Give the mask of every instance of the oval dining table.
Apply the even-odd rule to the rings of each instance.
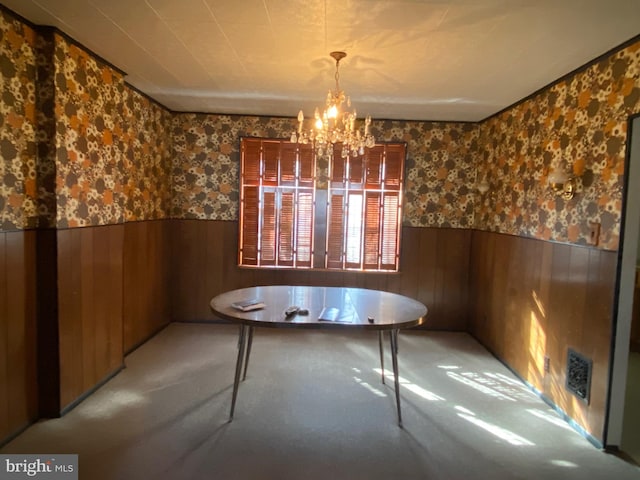
[[[254,327],[351,330],[357,329],[377,331],[383,384],[385,384],[383,335],[385,331],[389,333],[398,421],[398,425],[402,427],[398,366],[398,330],[422,325],[428,312],[425,305],[409,297],[389,292],[361,288],[345,287],[301,286],[278,285],[249,287],[229,291],[216,296],[209,302],[213,313],[220,318],[240,325],[237,357],[229,422],[233,419],[240,380],[245,379],[252,345]],[[257,309],[242,311],[239,305],[251,304]]]

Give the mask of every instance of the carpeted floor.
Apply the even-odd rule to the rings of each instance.
[[[247,379],[240,387],[234,420],[228,422],[238,329],[228,325],[172,324],[126,358],[127,368],[61,419],[40,421],[3,448],[1,453],[79,453],[80,479],[235,479],[322,480],[361,479],[493,479],[640,479],[640,468],[601,451],[573,430],[470,336],[462,333],[406,332],[400,334],[399,357],[404,428],[398,428],[392,382],[381,384],[376,333],[257,329]]]

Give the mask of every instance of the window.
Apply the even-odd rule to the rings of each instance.
[[[239,263],[243,265],[293,267],[312,268],[314,202],[315,190],[315,159],[310,145],[299,145],[288,142],[273,140],[243,139],[241,149],[241,195],[240,218],[241,218]]]
[[[403,144],[385,144],[366,149],[363,156],[341,158],[337,148],[330,162],[328,202],[327,257],[326,268],[370,270],[397,270],[399,255],[399,239],[401,218],[401,209],[402,175],[404,168],[405,149]]]
[[[373,271],[397,271],[399,260],[399,243],[402,213],[402,190],[405,150],[404,144],[383,144],[366,150],[364,155],[343,158],[337,146],[329,163],[328,190],[316,189],[315,156],[311,145],[303,145],[277,140],[242,138],[241,151],[239,264],[247,266],[305,268],[349,269]]]

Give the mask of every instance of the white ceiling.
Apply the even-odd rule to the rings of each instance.
[[[322,106],[328,89],[334,87],[335,62],[328,53],[342,49],[349,55],[340,62],[340,82],[361,117],[367,114],[379,119],[479,121],[510,105],[640,33],[640,0],[132,0],[0,0],[4,5],[37,25],[53,25],[128,74],[127,82],[172,110],[179,111],[295,116],[301,107],[309,117],[316,106]]]

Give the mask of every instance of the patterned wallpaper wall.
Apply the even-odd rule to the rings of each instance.
[[[125,151],[124,126],[118,109],[124,102],[124,83],[122,75],[103,63],[75,44],[56,34],[55,63],[56,113],[57,224],[59,228],[120,223],[124,222],[124,192],[123,183]]]
[[[35,31],[0,9],[0,218],[1,230],[28,228],[41,224],[63,228],[172,217],[223,220],[237,220],[239,144],[240,136],[288,138],[295,125],[295,118],[285,118],[171,113],[124,83],[123,74],[66,37],[49,30]],[[408,147],[404,225],[420,227],[475,228],[570,243],[586,244],[590,221],[602,224],[601,248],[616,249],[619,240],[627,119],[629,115],[640,112],[640,42],[622,50],[480,124],[403,121],[374,121],[373,130],[379,141],[405,141]],[[550,169],[558,166],[572,170],[579,177],[578,194],[569,202],[549,193],[545,183]],[[492,190],[483,196],[476,191],[477,179],[487,178]],[[319,162],[319,184],[324,186],[327,161]]]
[[[36,35],[34,30],[0,11],[0,197],[0,230],[10,230],[26,228],[37,214],[36,159]]]
[[[172,154],[170,133],[172,114],[168,111],[131,88],[125,88],[125,100],[122,114],[123,122],[127,127],[125,134],[125,152],[123,180],[125,203],[125,221],[153,220],[167,218],[170,212],[171,198],[171,160]]]
[[[194,219],[237,220],[239,195],[238,188],[239,150],[240,137],[245,136],[280,138],[288,137],[294,125],[294,119],[241,116],[193,114],[175,114],[172,123],[171,139],[174,153],[171,172],[172,194],[171,216],[175,218]]]
[[[177,218],[236,220],[238,213],[238,179],[240,138],[244,136],[279,138],[289,138],[296,125],[296,119],[221,115],[189,114],[175,114],[172,137],[174,153],[172,180],[173,190],[172,217]],[[404,224],[414,226],[451,227],[471,228],[474,223],[475,152],[478,148],[478,128],[474,124],[403,121],[373,121],[372,130],[379,142],[407,142],[407,151]],[[319,187],[326,188],[326,172],[328,161],[318,161]]]
[[[474,215],[477,153],[479,149],[479,129],[477,124],[404,121],[387,121],[383,122],[373,122],[374,132],[378,141],[407,141],[407,161],[405,171],[404,212],[403,224],[407,226],[424,227],[472,228],[474,224]]]
[[[35,154],[38,213],[37,226],[43,228],[55,228],[56,224],[57,203],[56,188],[56,157],[57,153],[56,142],[56,125],[55,102],[56,97],[55,80],[55,31],[51,28],[39,30],[36,41],[37,49],[37,86],[36,90],[37,150]],[[28,227],[34,227],[31,223]]]
[[[640,112],[640,41],[556,84],[503,113],[481,124],[481,160],[478,166],[479,179],[486,178],[491,186],[490,192],[480,197],[476,208],[476,228],[561,242],[586,244],[590,233],[590,222],[601,223],[600,247],[617,250],[620,231],[628,116]],[[578,191],[573,199],[567,201],[551,193],[547,187],[549,170],[561,168],[577,176]]]
[[[170,194],[169,158],[171,153],[169,135],[170,113],[125,85],[122,74],[64,37],[56,35],[55,73],[57,134],[57,224],[58,228],[121,223],[125,221],[165,218]]]
[[[16,19],[7,11],[0,9],[0,209],[0,231],[39,227],[71,227],[103,225],[130,221],[166,218],[170,208],[171,113],[124,83],[123,74],[66,37],[46,28],[35,30]]]

